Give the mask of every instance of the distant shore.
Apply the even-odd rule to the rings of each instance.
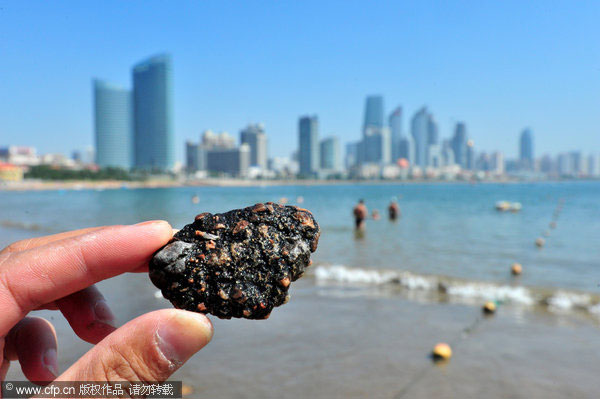
[[[494,183],[499,184],[559,182],[587,180],[589,179],[563,179],[541,180],[523,180],[512,178],[477,180],[433,180],[429,179],[393,180],[328,180],[306,179],[290,179],[256,180],[228,178],[213,178],[197,180],[175,179],[167,179],[162,178],[139,181],[100,180],[95,181],[89,180],[71,180],[61,181],[39,180],[26,180],[19,182],[10,182],[0,183],[0,191],[33,191],[56,190],[99,190],[122,189],[182,187],[246,187],[269,186],[299,186],[355,184],[374,185],[397,184],[463,184]]]

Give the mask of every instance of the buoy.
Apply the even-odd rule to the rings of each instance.
[[[482,309],[485,314],[491,314],[495,313],[496,309],[496,305],[495,302],[489,301],[484,304]]]
[[[506,201],[498,201],[495,205],[496,210],[503,212],[509,210],[511,206],[510,202]]]
[[[287,197],[283,197],[281,198],[280,198],[279,202],[282,206],[283,205],[287,204],[288,200],[288,198]]]
[[[298,196],[296,200],[296,201],[298,204],[302,204],[304,202],[304,198],[302,196]]]
[[[550,236],[550,232],[549,230],[545,230],[543,234],[546,238],[547,237]]]
[[[195,195],[192,198],[192,203],[194,204],[198,204],[199,202],[199,196]]]
[[[556,227],[556,223],[555,221],[551,221],[549,225],[549,226],[551,229],[555,229]]]
[[[544,238],[540,237],[538,237],[535,241],[535,245],[540,248],[544,246],[545,244],[545,242]]]
[[[522,265],[518,263],[513,263],[511,267],[511,272],[514,276],[522,274]]]
[[[433,349],[432,354],[434,360],[446,360],[450,359],[452,355],[452,351],[449,345],[445,343],[437,343]]]

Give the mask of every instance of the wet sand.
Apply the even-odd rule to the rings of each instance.
[[[560,315],[513,306],[501,306],[495,317],[483,318],[477,306],[422,301],[416,296],[412,301],[400,296],[365,295],[365,291],[342,287],[320,287],[310,277],[293,284],[291,303],[275,310],[269,320],[260,321],[212,319],[215,326],[214,340],[173,376],[172,380],[182,380],[194,389],[193,397],[246,398],[356,398],[362,397],[377,398],[533,398],[598,397],[597,377],[600,371],[600,333],[597,321],[574,313]],[[145,275],[127,275],[99,284],[121,323],[148,311],[169,306],[166,300],[154,298],[155,289]],[[90,347],[75,337],[59,312],[36,312],[55,322],[59,338],[59,359],[63,370]],[[447,364],[434,364],[428,356],[433,344],[443,340],[453,346],[454,356]],[[17,364],[13,364],[6,379],[23,379]]]

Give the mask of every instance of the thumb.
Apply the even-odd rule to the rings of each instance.
[[[60,376],[56,381],[164,381],[194,354],[205,346],[212,337],[212,325],[205,315],[181,310],[165,309],[143,315],[129,322],[106,337]]]

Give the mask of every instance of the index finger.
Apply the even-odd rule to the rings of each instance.
[[[142,268],[149,260],[153,253],[168,242],[172,237],[172,228],[166,221],[153,221],[130,226],[113,226],[89,232],[85,234],[54,241],[36,248],[17,252],[0,253],[0,307],[3,311],[3,316],[0,322],[0,336],[2,336],[31,310],[85,288],[99,281],[127,272]]]
[[[17,252],[41,246],[55,241],[88,233],[97,230],[102,229],[107,227],[102,225],[101,227],[93,227],[59,233],[45,236],[26,239],[13,243],[4,248],[0,253],[13,252]]]

